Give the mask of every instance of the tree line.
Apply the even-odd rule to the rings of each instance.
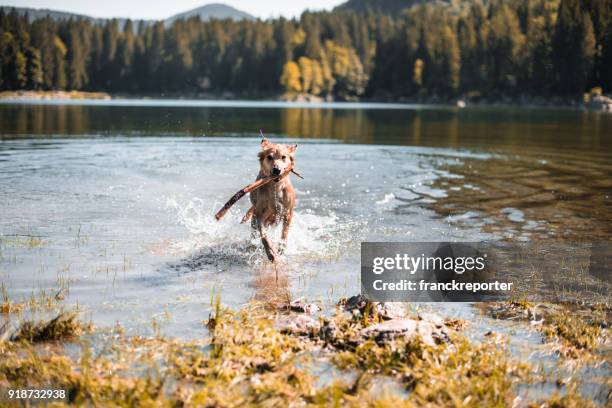
[[[347,100],[363,97],[385,98],[472,95],[577,95],[597,85],[608,91],[612,91],[612,0],[476,0],[459,3],[426,2],[395,14],[387,14],[378,10],[352,10],[344,8],[328,12],[304,12],[300,18],[247,21],[215,20],[203,22],[199,18],[177,21],[168,28],[162,22],[152,23],[128,21],[121,26],[114,19],[99,25],[85,18],[60,21],[47,18],[31,21],[15,12],[0,12],[0,89],[65,90],[102,91],[131,94],[186,94],[231,92],[242,96],[287,93],[302,93]]]

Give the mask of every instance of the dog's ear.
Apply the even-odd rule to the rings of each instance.
[[[289,145],[288,147],[288,151],[291,153],[294,153],[296,150],[298,146],[297,144],[293,145]]]
[[[271,145],[270,141],[266,138],[264,137],[261,142],[261,145],[262,149],[267,149]]]

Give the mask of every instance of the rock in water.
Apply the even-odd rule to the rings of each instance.
[[[293,312],[312,314],[316,313],[321,311],[321,307],[314,303],[307,303],[300,300],[296,300],[290,303],[290,310]]]
[[[280,316],[275,323],[275,328],[281,332],[298,335],[307,335],[314,331],[318,331],[320,329],[320,325],[319,321],[307,315],[301,314],[289,314],[291,315]]]
[[[380,317],[386,320],[399,319],[403,319],[406,315],[406,310],[404,306],[401,302],[374,302],[374,305]]]
[[[450,340],[447,328],[443,325],[438,327],[430,321],[409,319],[394,319],[370,326],[362,329],[360,333],[362,337],[367,338],[374,337],[375,341],[380,342],[390,341],[401,337],[409,340],[420,337],[426,345],[433,346],[437,343],[447,342]]]
[[[368,307],[368,305],[371,314],[377,313],[383,320],[403,319],[406,315],[406,311],[404,305],[400,302],[371,302],[364,295],[359,294],[339,302],[339,305],[349,312],[353,312],[357,311],[363,315]]]
[[[361,330],[361,335],[366,338],[373,336],[378,341],[385,341],[392,340],[400,336],[410,339],[417,335],[418,325],[417,320],[407,319],[401,320],[391,320],[369,326]]]
[[[434,313],[429,312],[425,312],[423,313],[419,313],[418,318],[423,321],[427,321],[432,323],[437,327],[441,327],[445,325],[444,319],[440,316]]]

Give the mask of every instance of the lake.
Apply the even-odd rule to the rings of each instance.
[[[186,339],[207,335],[201,321],[208,317],[213,297],[232,307],[280,290],[301,297],[329,304],[359,292],[359,254],[361,241],[464,241],[501,240],[609,241],[612,233],[612,115],[567,109],[491,108],[470,107],[465,109],[419,105],[349,104],[292,105],[266,102],[212,102],[156,100],[0,103],[0,277],[8,295],[15,300],[60,295],[69,304],[77,304],[97,326],[110,327],[119,322],[130,334],[150,334],[153,330]],[[297,192],[296,214],[287,251],[281,263],[281,281],[260,250],[250,250],[251,230],[239,221],[248,207],[248,199],[241,200],[220,223],[212,216],[234,192],[253,181],[258,171],[259,129],[276,142],[297,143],[296,168],[305,178],[292,180]],[[527,355],[541,340],[520,326],[507,327],[481,315],[466,304],[436,304],[447,315],[471,319],[475,333],[493,328],[511,334],[513,351]]]

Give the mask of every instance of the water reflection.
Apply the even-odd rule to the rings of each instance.
[[[512,238],[531,239],[550,237],[573,239],[607,239],[612,235],[611,212],[612,183],[612,115],[573,110],[484,108],[453,109],[418,106],[388,109],[364,104],[358,109],[318,106],[300,107],[252,103],[236,106],[191,106],[179,103],[149,101],[146,107],[117,102],[113,105],[58,105],[0,104],[0,140],[27,137],[45,139],[28,142],[28,149],[49,148],[49,137],[176,136],[256,136],[260,128],[275,138],[284,137],[339,141],[343,143],[380,144],[444,147],[454,151],[466,149],[491,153],[486,160],[474,157],[449,163],[438,157],[433,159],[437,168],[452,176],[438,178],[434,187],[446,193],[439,197],[420,197],[409,184],[403,187],[413,198],[396,197],[396,213],[413,213],[416,204],[433,209],[439,215],[460,223],[475,223],[485,231]],[[398,163],[413,159],[401,152],[395,164],[385,172],[397,175]],[[0,144],[0,163],[4,162],[3,150],[10,149],[12,144]],[[30,161],[27,166],[38,166],[37,161]],[[366,157],[367,166],[375,165]]]
[[[78,136],[155,135],[224,136],[256,135],[260,129],[275,136],[336,140],[346,143],[410,145],[492,150],[500,153],[534,151],[544,149],[597,152],[610,160],[612,148],[612,115],[570,110],[490,108],[476,108],[464,109],[421,107],[398,109],[359,109],[344,109],[321,107],[267,107],[254,103],[248,107],[147,106],[46,105],[14,104],[0,105],[0,136],[4,139],[19,137]]]

